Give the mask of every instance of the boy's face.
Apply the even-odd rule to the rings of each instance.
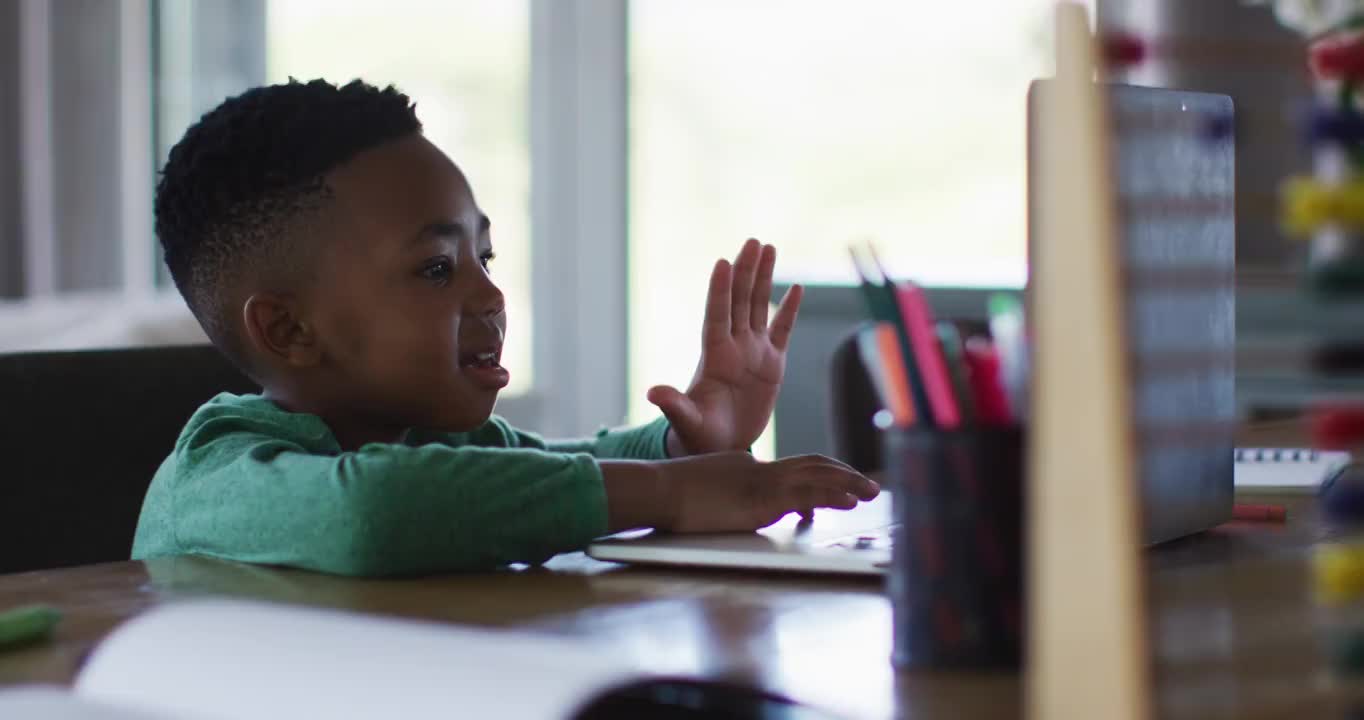
[[[478,207],[463,173],[436,147],[419,134],[362,153],[327,178],[336,195],[323,227],[317,272],[304,300],[305,312],[321,349],[321,365],[310,381],[308,392],[324,394],[332,412],[353,422],[401,428],[418,427],[455,432],[471,430],[486,421],[510,376],[499,364],[506,323],[504,298],[488,274],[487,263],[492,253],[488,219]]]

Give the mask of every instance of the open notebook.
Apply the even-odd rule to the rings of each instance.
[[[815,720],[829,716],[755,691],[717,684],[643,677],[636,668],[566,639],[314,609],[234,601],[192,601],[156,608],[124,624],[101,643],[80,672],[72,690],[50,686],[25,686],[0,690],[0,718],[50,718],[64,720],[243,720],[265,718],[502,718],[511,719],[646,717],[670,702],[654,707],[647,698],[691,693],[688,700],[714,711],[711,715]],[[641,688],[662,688],[651,695]]]
[[[1326,451],[1298,448],[1238,448],[1235,452],[1235,486],[1237,490],[1255,492],[1314,492],[1330,474],[1351,462],[1351,455],[1346,452]]]

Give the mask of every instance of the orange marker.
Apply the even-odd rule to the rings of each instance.
[[[909,427],[915,423],[914,408],[911,400],[905,363],[901,353],[899,338],[895,329],[888,323],[881,322],[876,324],[875,331],[892,407],[888,408],[894,417],[896,425],[900,427]]]

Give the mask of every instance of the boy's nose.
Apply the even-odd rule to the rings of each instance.
[[[474,313],[483,318],[495,318],[505,312],[505,299],[500,290],[494,285],[487,283],[475,300],[473,307]]]

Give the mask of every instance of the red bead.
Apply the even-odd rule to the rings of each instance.
[[[1312,411],[1310,424],[1313,443],[1315,447],[1330,450],[1348,449],[1364,443],[1364,407],[1323,407]]]
[[[1333,78],[1338,77],[1353,78],[1364,75],[1364,33],[1356,32],[1343,32],[1327,36],[1312,43],[1309,47],[1309,65],[1313,73],[1320,78]]]
[[[1137,64],[1144,60],[1146,53],[1145,43],[1138,37],[1129,33],[1115,31],[1107,33],[1103,36],[1102,45],[1105,61],[1109,67],[1124,67]]]

